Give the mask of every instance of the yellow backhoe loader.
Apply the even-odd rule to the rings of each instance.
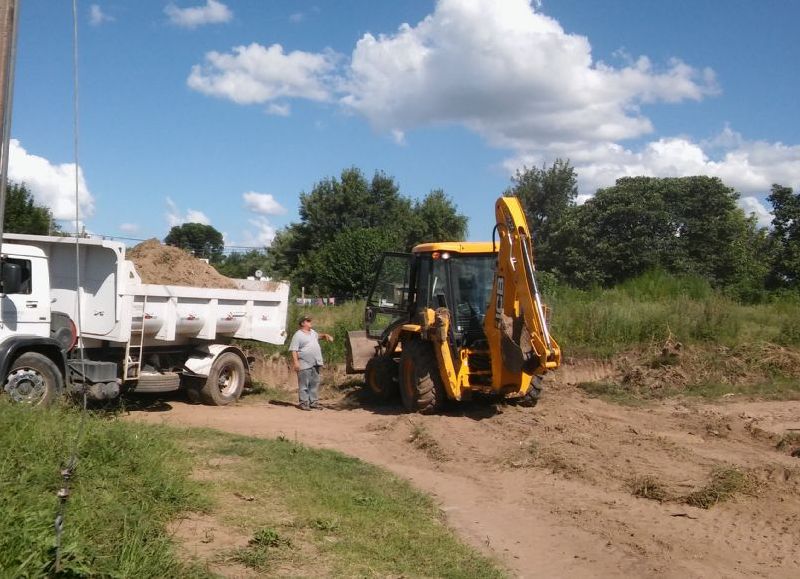
[[[476,392],[519,398],[523,404],[534,405],[539,400],[541,376],[559,367],[561,359],[560,348],[548,331],[546,307],[542,303],[536,281],[532,241],[524,213],[516,197],[500,197],[495,204],[496,224],[492,242],[438,242],[415,246],[411,254],[387,253],[383,255],[365,310],[365,331],[349,332],[347,346],[347,371],[352,374],[364,372],[366,385],[379,397],[389,399],[399,394],[408,412],[436,413],[447,400],[463,401]]]

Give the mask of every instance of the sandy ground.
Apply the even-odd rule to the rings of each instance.
[[[716,404],[673,400],[641,407],[624,407],[589,398],[570,384],[577,379],[591,379],[604,368],[564,368],[536,409],[476,403],[458,406],[439,416],[406,415],[393,406],[375,406],[353,391],[334,392],[323,412],[301,412],[290,405],[245,399],[235,406],[219,408],[190,405],[175,401],[130,413],[129,418],[145,422],[209,427],[248,436],[271,437],[282,435],[318,448],[335,449],[389,469],[437,499],[449,524],[464,540],[499,560],[515,577],[800,577],[800,459],[791,454],[798,446],[777,445],[783,435],[800,432],[800,402],[742,402],[731,399]],[[686,505],[680,498],[706,485],[713,470],[731,465],[746,473],[752,483],[750,490],[707,510]],[[633,481],[649,475],[668,493],[664,502],[633,496]]]

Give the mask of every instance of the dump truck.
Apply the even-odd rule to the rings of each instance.
[[[249,358],[232,340],[245,339],[277,344],[284,343],[289,291],[289,284],[235,279],[238,289],[222,289],[143,283],[132,262],[125,258],[125,245],[110,240],[15,234],[4,235],[0,265],[2,311],[0,321],[0,392],[21,403],[48,404],[66,392],[86,393],[91,400],[111,399],[127,392],[169,392],[185,387],[191,399],[212,405],[228,405],[239,398],[249,379]]]
[[[384,253],[364,311],[365,330],[349,332],[347,344],[347,373],[364,373],[365,383],[374,394],[385,399],[399,396],[409,412],[436,413],[447,400],[461,401],[479,393],[516,398],[523,404],[535,405],[539,399],[542,376],[560,366],[561,350],[548,328],[548,309],[543,303],[537,283],[532,239],[522,207],[516,197],[500,197],[495,204],[496,223],[492,242],[442,242],[416,245],[410,254]]]

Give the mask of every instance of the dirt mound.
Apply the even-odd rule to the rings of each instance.
[[[234,281],[218,273],[212,266],[176,247],[162,245],[157,239],[151,239],[137,245],[127,253],[127,258],[131,260],[144,283],[151,284],[190,286],[208,288],[237,289],[237,285]]]
[[[722,345],[696,345],[686,346],[668,339],[663,346],[653,346],[625,353],[612,363],[613,370],[603,381],[616,384],[626,392],[640,398],[657,398],[674,395],[693,387],[708,385],[716,385],[732,387],[750,387],[780,379],[793,381],[800,378],[800,350],[769,343],[746,343],[732,348]]]

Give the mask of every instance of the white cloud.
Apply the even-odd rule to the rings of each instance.
[[[294,12],[296,13],[292,13],[289,17],[289,21],[293,23],[299,23],[305,20],[305,14],[302,12]]]
[[[75,163],[53,164],[46,158],[30,154],[22,147],[17,139],[11,139],[9,150],[9,180],[19,183],[26,183],[36,202],[49,208],[56,220],[75,220]],[[94,198],[87,186],[82,169],[78,169],[78,200],[81,216],[85,218],[94,215]]]
[[[771,226],[773,215],[758,198],[751,196],[739,198],[739,205],[744,211],[746,215],[750,216],[752,215],[756,217],[758,226],[760,227],[767,228]]]
[[[266,110],[268,114],[276,116],[280,116],[285,117],[289,116],[291,112],[290,105],[285,103],[270,103]]]
[[[652,131],[651,121],[640,113],[640,103],[698,101],[717,90],[712,70],[698,70],[675,58],[658,68],[644,55],[621,69],[593,60],[590,43],[585,37],[566,33],[557,21],[536,11],[528,0],[439,0],[433,13],[414,26],[403,24],[394,35],[363,35],[353,51],[349,74],[343,85],[342,104],[363,115],[380,131],[405,131],[418,126],[446,123],[462,125],[478,133],[494,145],[514,149],[545,148],[557,143],[600,142],[637,137]]]
[[[696,143],[685,137],[663,138],[647,143],[639,150],[632,150],[615,143],[601,143],[583,148],[553,147],[545,151],[522,153],[504,164],[509,173],[524,165],[539,166],[558,157],[569,158],[578,173],[580,191],[592,195],[596,189],[613,185],[618,177],[637,176],[677,177],[697,175],[717,176],[727,185],[744,194],[766,194],[774,183],[795,187],[800,186],[800,147],[761,141],[748,141],[727,127],[720,135],[703,143]]]
[[[286,209],[276,200],[272,194],[264,194],[251,191],[243,194],[243,198],[246,208],[255,213],[262,215],[280,215],[286,213]]]
[[[528,0],[439,0],[433,13],[414,26],[403,23],[395,34],[364,35],[357,43],[345,70],[336,69],[340,56],[330,51],[316,53],[297,51],[286,54],[279,44],[266,47],[255,43],[233,48],[231,53],[207,52],[204,65],[194,65],[187,81],[192,89],[241,104],[263,104],[282,97],[327,101],[335,96],[347,110],[363,115],[377,129],[397,137],[418,126],[449,123],[464,126],[482,135],[491,145],[520,150],[549,147],[554,144],[600,142],[639,137],[652,131],[651,121],[639,112],[641,103],[697,101],[717,91],[713,70],[699,70],[675,58],[659,68],[644,55],[618,68],[593,60],[590,43],[585,37],[565,32],[557,21],[537,11]]]
[[[275,236],[276,232],[275,228],[271,225],[267,219],[261,216],[248,220],[250,224],[256,228],[255,232],[244,230],[244,243],[246,246],[261,247],[266,247],[270,246]]]
[[[205,65],[194,65],[187,80],[188,87],[205,94],[228,99],[238,104],[262,104],[282,98],[303,98],[316,101],[326,101],[330,99],[330,78],[338,57],[333,52],[313,53],[298,51],[284,53],[282,45],[274,44],[268,47],[253,43],[248,46],[237,46],[228,55],[213,51],[205,54]]]
[[[91,4],[89,11],[89,21],[92,26],[98,26],[103,24],[103,23],[115,21],[115,18],[103,12],[102,8],[97,4]]]
[[[139,231],[140,226],[135,223],[123,223],[119,225],[119,230],[125,233],[135,233]]]
[[[210,225],[211,221],[203,212],[189,208],[184,216],[174,201],[169,197],[166,198],[167,211],[165,215],[169,226],[173,227],[181,225],[185,223],[199,223],[205,225]]]
[[[185,8],[180,8],[172,2],[165,7],[164,12],[172,23],[178,26],[191,29],[208,24],[228,23],[233,17],[232,11],[224,4],[216,0],[207,0],[205,5]]]
[[[242,104],[267,104],[268,114],[288,115],[288,99],[335,100],[346,110],[364,116],[372,125],[402,146],[411,130],[420,126],[459,125],[478,134],[491,146],[512,151],[504,166],[511,172],[524,164],[540,166],[559,157],[570,160],[578,171],[581,193],[585,196],[623,176],[642,175],[660,176],[713,175],[746,195],[764,194],[773,182],[794,186],[800,185],[800,146],[747,140],[727,126],[716,138],[700,142],[684,135],[652,137],[637,149],[623,144],[627,139],[641,139],[655,130],[651,121],[642,111],[643,105],[697,101],[720,93],[713,70],[691,66],[675,57],[658,66],[646,56],[633,56],[622,50],[614,54],[618,67],[594,59],[588,38],[566,32],[556,20],[540,12],[540,2],[529,0],[438,0],[433,12],[415,25],[403,24],[393,34],[365,34],[354,47],[349,61],[340,69],[340,56],[330,52],[314,53],[297,51],[286,54],[280,44],[267,47],[256,44],[236,47],[229,53],[208,52],[205,64],[194,66],[187,82],[195,90]]]

